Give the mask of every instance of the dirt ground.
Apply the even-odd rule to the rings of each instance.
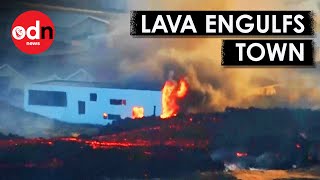
[[[294,171],[274,170],[261,171],[255,170],[256,171],[243,170],[235,171],[231,173],[233,176],[240,180],[266,180],[285,179],[320,179],[320,168],[317,170],[319,170],[318,174],[308,171]]]
[[[315,167],[307,169],[291,170],[285,171],[287,170],[238,170],[226,173],[212,173],[206,172],[200,173],[200,178],[197,179],[207,180],[212,179],[227,180],[320,180],[320,165],[319,167]]]

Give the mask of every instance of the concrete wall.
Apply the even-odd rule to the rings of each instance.
[[[132,108],[135,106],[140,106],[144,107],[144,116],[152,116],[154,111],[154,106],[156,106],[156,116],[161,115],[161,91],[134,90],[116,89],[97,88],[89,87],[71,87],[54,85],[50,85],[32,84],[34,85],[27,86],[25,90],[24,105],[25,110],[29,112],[33,112],[47,117],[73,123],[107,124],[113,121],[103,118],[103,113],[112,114],[117,114],[121,115],[121,118],[132,117]],[[67,107],[58,107],[34,105],[28,105],[29,90],[59,91],[67,93]],[[83,101],[86,103],[85,114],[81,115],[78,114],[78,101]],[[126,105],[110,105],[110,99],[122,99],[126,100]],[[90,101],[90,93],[97,93],[97,101]]]

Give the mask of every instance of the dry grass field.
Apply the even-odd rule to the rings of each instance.
[[[318,174],[313,172],[307,171],[295,171],[275,170],[257,171],[241,170],[232,172],[232,175],[238,179],[241,180],[268,180],[287,179],[320,179],[320,168],[317,169],[319,170]]]

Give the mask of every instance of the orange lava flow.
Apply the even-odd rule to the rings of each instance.
[[[166,81],[166,82],[162,90],[162,113],[160,117],[163,119],[169,118],[175,116],[176,116],[179,111],[180,108],[178,104],[178,100],[184,98],[186,95],[188,91],[188,87],[187,83],[185,79],[182,79],[177,82],[170,80]]]
[[[132,119],[140,119],[144,117],[144,108],[142,107],[133,107],[132,112]]]
[[[185,128],[189,129],[190,125],[191,125],[189,121],[186,121],[182,123],[174,124],[172,122],[164,123],[168,126],[155,126],[119,132],[111,134],[102,135],[96,136],[90,138],[72,137],[62,137],[47,139],[41,138],[25,139],[21,138],[15,139],[0,139],[0,149],[6,149],[10,147],[18,147],[26,145],[36,145],[47,146],[52,147],[61,146],[61,142],[70,143],[79,145],[79,148],[90,147],[95,150],[102,149],[100,150],[116,149],[145,148],[161,146],[170,147],[175,147],[185,149],[206,149],[209,143],[208,139],[201,137],[175,137],[176,133],[181,133],[185,132]],[[0,169],[1,167],[1,161],[0,163]]]

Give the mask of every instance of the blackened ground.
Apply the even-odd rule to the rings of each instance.
[[[212,170],[209,168],[222,169],[224,164],[216,164],[212,162],[205,152],[198,150],[187,150],[181,151],[180,148],[161,147],[143,148],[117,149],[119,148],[106,150],[98,149],[94,149],[74,143],[57,142],[54,146],[44,145],[31,145],[17,146],[1,150],[0,162],[0,166],[2,170],[0,177],[10,179],[23,179],[31,177],[38,179],[98,179],[108,177],[146,178],[147,177],[179,177],[197,171],[205,171]]]
[[[293,167],[306,168],[319,164],[320,124],[320,111],[283,109],[269,109],[265,110],[252,108],[248,109],[229,109],[222,113],[183,115],[165,121],[155,117],[151,117],[140,120],[127,119],[118,121],[111,125],[102,128],[94,135],[82,135],[78,138],[65,141],[61,138],[44,140],[40,139],[26,139],[24,144],[19,137],[2,136],[0,145],[0,179],[101,179],[107,177],[134,178],[171,177],[194,177],[195,172],[207,172],[222,171],[225,164],[233,164],[239,168],[292,169]],[[94,143],[95,141],[106,142],[114,142],[115,145]],[[132,146],[125,146],[129,144],[137,144]],[[213,172],[212,176],[217,176]]]

